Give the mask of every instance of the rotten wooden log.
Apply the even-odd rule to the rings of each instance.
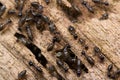
[[[23,12],[24,14],[24,10],[29,6],[31,2],[35,1],[39,1],[40,4],[44,6],[44,14],[50,17],[50,19],[54,22],[62,36],[63,40],[70,43],[72,49],[75,53],[89,69],[89,73],[84,73],[79,77],[77,77],[75,73],[71,69],[66,73],[57,66],[56,61],[54,50],[50,52],[47,51],[47,47],[48,45],[51,41],[53,36],[51,35],[49,31],[43,31],[42,35],[33,25],[34,32],[33,33],[35,38],[33,42],[40,48],[41,48],[42,53],[47,59],[50,62],[54,65],[60,74],[68,80],[110,80],[107,76],[107,66],[111,63],[115,65],[114,69],[120,68],[120,27],[119,29],[120,21],[120,4],[119,6],[120,1],[116,0],[108,0],[111,6],[110,5],[109,15],[109,19],[101,21],[99,21],[99,19],[102,13],[98,8],[94,9],[97,11],[96,12],[93,16],[93,14],[88,12],[83,6],[79,6],[81,10],[81,11],[85,13],[77,19],[80,20],[76,23],[72,23],[61,9],[60,7],[56,5],[56,0],[51,0],[51,1],[48,6],[43,0],[31,0],[27,1],[24,9]],[[16,38],[14,36],[15,32],[18,32],[17,28],[18,24],[18,18],[16,17],[11,17],[11,18],[13,22],[5,31],[0,33],[0,80],[13,80],[17,79],[18,73],[22,71],[23,70],[27,70],[27,80],[53,80],[57,78],[51,76],[47,70],[36,60],[34,56],[25,46],[20,43],[16,42]],[[77,42],[78,41],[73,39],[73,36],[68,32],[68,28],[70,25],[74,26],[79,37],[80,38],[82,38],[86,40],[86,44],[88,45],[90,49],[86,52],[95,59],[95,66],[91,67],[89,64],[81,54],[81,52],[83,47]],[[94,46],[99,46],[105,56],[105,61],[104,63],[100,63],[98,57],[94,56],[93,49]],[[7,18],[8,16],[6,17],[7,11],[11,8],[15,9],[15,4],[14,0],[10,0],[8,1],[4,0],[0,0],[3,4],[5,4],[7,8],[5,13],[0,20],[2,22],[3,18]],[[43,74],[39,74],[34,68],[30,67],[28,63],[31,60],[43,69]],[[63,46],[63,44],[57,44],[54,49],[58,49],[58,48]],[[80,4],[81,4],[79,0],[75,3]],[[63,0],[67,5],[67,0]]]

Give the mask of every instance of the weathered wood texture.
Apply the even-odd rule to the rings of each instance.
[[[85,8],[80,6],[82,9],[84,13],[82,17],[80,17],[80,22],[74,24],[70,22],[70,21],[66,16],[56,4],[55,0],[51,0],[51,3],[47,6],[43,0],[27,0],[27,2],[25,6],[25,10],[30,4],[30,2],[34,1],[38,1],[44,6],[45,6],[44,10],[44,14],[45,14],[50,17],[50,19],[54,21],[63,38],[68,42],[69,42],[72,47],[72,49],[75,53],[83,62],[89,69],[89,74],[83,73],[81,77],[77,77],[75,73],[71,70],[70,69],[68,73],[64,73],[55,63],[56,59],[54,53],[55,52],[48,52],[46,51],[47,45],[51,42],[52,36],[49,32],[50,31],[44,31],[42,35],[37,29],[33,27],[34,31],[34,39],[35,37],[34,43],[42,50],[42,54],[46,57],[48,61],[55,65],[55,67],[59,70],[57,71],[67,79],[65,80],[109,80],[109,79],[106,74],[107,70],[106,70],[108,65],[112,63],[116,66],[114,66],[115,69],[120,68],[120,9],[120,1],[116,0],[107,0],[111,3],[109,14],[109,19],[107,20],[99,21],[98,19],[102,13],[103,12],[98,9],[96,9],[96,11],[95,15],[91,14],[84,10]],[[47,78],[45,79],[50,80],[56,79],[55,78],[51,76],[45,68],[35,60],[34,56],[25,46],[21,44],[16,42],[16,38],[14,37],[14,33],[17,32],[17,28],[18,18],[16,17],[11,17],[11,18],[13,22],[9,27],[8,29],[3,32],[0,33],[0,80],[13,80],[17,79],[17,74],[24,69],[28,70],[27,71],[27,80],[43,80],[43,78]],[[93,67],[90,66],[85,59],[80,53],[82,49],[81,45],[75,40],[73,38],[70,34],[67,29],[69,25],[71,25],[75,26],[78,36],[85,39],[90,48],[88,52],[91,57],[92,55],[95,60],[95,66]],[[94,56],[93,49],[95,45],[99,46],[102,50],[104,55],[106,56],[105,61],[104,63],[100,63],[98,58]],[[33,68],[29,67],[28,62],[30,59],[40,66],[43,70],[44,71],[43,76],[36,72]],[[14,8],[14,4],[15,6],[14,0],[0,0],[3,3],[7,6],[7,10],[6,11],[10,8]],[[10,16],[3,15],[2,18],[7,18]],[[62,45],[61,43],[58,47],[56,45],[55,49],[56,49]],[[1,23],[3,19],[0,19]]]

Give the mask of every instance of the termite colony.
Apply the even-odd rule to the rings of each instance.
[[[47,69],[50,74],[54,77],[55,77],[59,80],[65,80],[65,78],[59,74],[59,73],[53,64],[50,63],[42,53],[40,48],[37,47],[34,43],[34,36],[33,31],[31,27],[31,25],[35,25],[37,30],[38,30],[41,32],[45,31],[43,30],[48,30],[53,37],[52,41],[48,46],[46,50],[49,52],[54,50],[54,46],[57,44],[59,44],[63,43],[62,48],[60,49],[55,50],[56,62],[56,63],[60,68],[64,70],[65,74],[66,73],[70,70],[69,69],[73,70],[78,77],[80,77],[83,71],[86,73],[89,73],[89,69],[87,67],[76,55],[71,48],[71,45],[67,42],[65,42],[65,41],[53,21],[47,16],[43,14],[44,12],[44,6],[43,6],[38,2],[31,2],[30,7],[26,9],[25,13],[23,13],[23,9],[27,1],[25,0],[15,0],[15,9],[12,9],[8,10],[7,15],[17,15],[19,19],[18,24],[18,32],[17,32],[13,35],[18,39],[16,40],[20,42],[25,46],[34,54],[34,55],[36,59],[43,67]],[[56,0],[56,3],[61,9],[68,17],[71,20],[77,20],[78,17],[82,15],[82,11],[74,4],[74,0],[67,0],[71,5],[71,7],[66,6],[62,0]],[[82,38],[79,38],[74,27],[70,25],[68,28],[68,32],[72,35],[75,40],[78,40],[78,42],[81,46],[82,44],[83,49],[81,52],[81,54],[92,67],[94,67],[95,63],[94,59],[86,53],[89,48],[89,45],[86,44],[86,40]],[[113,66],[112,64],[108,66],[107,72],[107,76],[110,78],[114,79],[118,78],[120,74],[120,70],[119,69],[116,71],[112,71]],[[100,60],[100,62],[104,62],[105,58],[105,57],[99,47],[95,46],[94,46],[93,50],[96,55]],[[80,0],[80,5],[84,6],[90,13],[94,14],[94,9],[90,4],[89,6],[89,2],[82,0]],[[33,68],[37,71],[42,74],[43,72],[42,68],[38,66],[32,61],[30,60],[28,63],[29,66]],[[109,7],[109,3],[107,1],[99,0],[92,0],[93,3],[97,5],[102,5],[106,7]],[[12,22],[12,21],[10,18],[6,20],[6,22],[0,24],[0,31],[4,30],[8,24]],[[6,7],[4,4],[0,3],[0,16],[1,16],[5,13]],[[18,74],[18,79],[21,79],[25,77],[27,71],[25,69]],[[101,20],[108,19],[108,12],[104,13],[100,19]],[[48,6],[51,2],[51,0],[44,0]],[[23,32],[26,33],[27,36],[24,35]]]

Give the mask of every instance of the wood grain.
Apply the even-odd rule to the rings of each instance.
[[[75,72],[70,69],[68,73],[64,73],[64,71],[58,67],[56,63],[56,59],[54,51],[50,52],[47,52],[46,48],[51,41],[53,36],[47,30],[42,33],[42,35],[33,25],[34,33],[34,44],[35,44],[41,49],[42,53],[47,59],[47,60],[55,66],[60,74],[65,77],[66,80],[110,80],[107,76],[106,74],[107,70],[106,70],[108,65],[112,63],[115,64],[114,69],[120,68],[120,26],[119,28],[120,22],[120,1],[118,1],[108,0],[112,6],[109,12],[109,19],[107,20],[99,21],[98,19],[102,13],[102,11],[99,13],[96,13],[96,15],[91,14],[85,10],[85,8],[80,5],[81,11],[85,12],[82,17],[78,17],[81,19],[77,23],[73,23],[69,20],[65,14],[56,4],[55,0],[51,0],[51,3],[48,5],[45,4],[44,0],[28,0],[26,3],[25,7],[25,11],[30,4],[30,2],[37,1],[44,6],[45,6],[44,10],[44,14],[50,17],[50,19],[54,22],[61,34],[64,41],[69,42],[72,47],[72,49],[75,53],[83,62],[88,67],[89,71],[89,73],[82,73],[81,77],[77,77]],[[38,63],[34,56],[25,46],[20,43],[16,42],[16,38],[14,37],[14,33],[19,31],[17,29],[18,18],[16,17],[11,17],[13,23],[7,27],[10,27],[5,30],[5,31],[0,33],[0,80],[13,80],[17,79],[17,74],[21,71],[25,69],[27,70],[27,76],[26,80],[56,80],[56,78],[51,76],[48,72],[42,65]],[[84,38],[89,46],[88,55],[92,56],[95,60],[95,65],[96,66],[92,67],[87,63],[86,59],[82,56],[81,55],[82,46],[78,43],[78,41],[73,39],[73,38],[67,30],[69,25],[73,25],[75,27],[76,31],[79,36],[79,38]],[[100,63],[99,59],[95,56],[94,57],[93,48],[96,44],[98,46],[102,49],[104,56],[105,54],[105,61],[104,63]],[[28,65],[28,64],[29,59],[33,61],[44,70],[42,75],[38,73],[38,72]],[[3,4],[4,3],[7,7],[6,13],[9,8],[14,8],[15,5],[14,0],[7,0],[9,1],[4,0],[0,0]],[[57,49],[63,46],[65,44],[56,44],[55,49]],[[11,16],[6,16],[6,14],[4,14],[0,20],[2,23],[2,20],[7,18]],[[64,3],[68,1],[64,0]],[[99,8],[96,12],[98,11],[99,12]]]

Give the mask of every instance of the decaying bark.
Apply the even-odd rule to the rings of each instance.
[[[42,35],[33,25],[34,32],[33,33],[35,40],[34,38],[34,43],[40,48],[41,48],[42,53],[47,59],[47,60],[55,66],[60,74],[64,77],[69,80],[109,80],[109,79],[106,74],[107,70],[107,66],[112,63],[116,66],[114,66],[115,70],[120,67],[120,17],[120,1],[114,0],[109,0],[107,1],[111,4],[109,12],[109,19],[107,20],[100,21],[98,20],[103,12],[98,9],[96,9],[96,11],[95,15],[92,14],[88,12],[85,8],[80,5],[80,9],[84,12],[82,16],[79,17],[79,21],[76,23],[72,23],[61,9],[61,8],[56,5],[56,0],[51,0],[50,4],[48,5],[45,4],[44,0],[30,0],[26,2],[25,9],[30,5],[30,2],[37,1],[44,6],[44,14],[50,17],[50,19],[54,22],[61,34],[65,41],[69,43],[72,47],[72,49],[75,53],[83,62],[88,67],[89,71],[89,73],[84,73],[79,77],[76,76],[75,71],[74,73],[71,69],[67,72],[69,73],[64,73],[64,71],[58,67],[55,61],[56,61],[56,56],[55,58],[54,50],[50,52],[47,52],[47,47],[48,45],[51,41],[53,36],[51,35],[49,31],[43,31]],[[38,63],[34,56],[25,46],[18,42],[16,42],[16,38],[14,36],[15,32],[18,32],[17,27],[18,22],[18,18],[16,17],[11,17],[11,18],[13,22],[5,31],[0,33],[0,80],[13,80],[17,79],[18,73],[26,69],[27,71],[27,80],[45,80],[43,79],[51,80],[55,79],[56,80],[56,78],[52,77],[48,72],[42,65]],[[73,39],[73,36],[71,36],[67,29],[69,25],[73,25],[74,26],[79,37],[80,38],[84,38],[89,46],[88,54],[94,58],[95,62],[95,66],[91,67],[83,56],[81,56],[81,52],[82,48],[80,44],[78,44],[78,41]],[[105,54],[105,61],[104,63],[100,63],[98,58],[95,55],[94,57],[93,48],[96,44],[98,46],[102,49],[104,56]],[[35,62],[35,63],[43,69],[43,75],[39,74],[36,70],[28,65],[28,61],[30,61],[31,60]],[[9,8],[14,8],[15,5],[14,0],[1,0],[1,2],[5,4],[7,8],[6,13]],[[62,44],[59,45],[57,44],[54,49],[58,49],[60,47],[64,45]],[[2,17],[7,18],[5,13]],[[0,19],[1,22],[3,20],[1,19]],[[63,1],[66,2],[66,0]]]

